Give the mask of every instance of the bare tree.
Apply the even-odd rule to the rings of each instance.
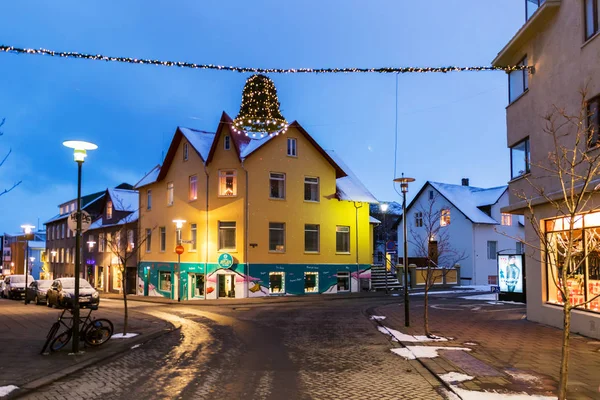
[[[582,226],[584,214],[594,208],[594,196],[600,188],[596,179],[600,170],[600,150],[596,149],[598,136],[597,127],[590,123],[590,117],[586,100],[587,94],[585,89],[579,92],[581,96],[579,110],[574,115],[556,106],[544,117],[544,133],[551,148],[547,156],[540,160],[530,161],[532,175],[524,178],[533,190],[529,193],[522,189],[514,194],[525,203],[525,215],[534,234],[534,239],[522,242],[531,250],[529,256],[543,265],[548,263],[548,278],[556,287],[558,294],[557,302],[562,303],[563,317],[563,335],[558,398],[564,400],[567,393],[571,312],[575,308],[582,307],[599,298],[600,294],[593,295],[585,300],[575,294],[585,289],[583,277],[586,259],[590,257],[597,257],[600,250],[600,235],[594,229],[587,233],[584,241]],[[535,211],[537,205],[548,204],[557,217],[563,217],[555,222],[561,225],[559,229],[552,229],[553,233],[547,233]],[[548,185],[559,188],[553,192],[546,189]]]
[[[16,188],[23,181],[18,181],[13,184],[10,188],[7,188],[2,191],[0,191],[0,196],[6,194]],[[9,150],[6,154],[0,161],[0,166],[1,168],[12,152],[12,149],[9,149]],[[6,119],[2,119],[0,122],[0,129],[4,124]],[[0,130],[0,136],[3,136],[4,133]]]
[[[423,278],[425,291],[424,294],[424,328],[425,334],[429,337],[435,337],[431,333],[429,328],[428,297],[429,291],[434,284],[444,279],[448,272],[452,271],[459,262],[467,258],[465,250],[461,251],[455,248],[451,244],[448,230],[440,224],[443,217],[444,209],[438,207],[438,196],[437,193],[425,204],[421,203],[416,209],[419,217],[419,228],[411,227],[410,232],[411,237],[409,240],[415,251],[417,257],[427,260],[424,268],[415,270]]]

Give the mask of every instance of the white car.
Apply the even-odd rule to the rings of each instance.
[[[25,275],[10,275],[5,279],[4,292],[3,290],[4,297],[11,299],[20,298],[25,296]],[[29,275],[27,284],[29,284],[35,280],[33,276]]]

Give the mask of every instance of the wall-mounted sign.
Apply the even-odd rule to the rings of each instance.
[[[222,268],[230,268],[233,264],[233,257],[228,253],[222,253],[218,258],[218,262],[217,260],[218,265]]]
[[[498,271],[500,292],[509,293],[523,293],[523,256],[519,254],[517,255],[498,255]]]

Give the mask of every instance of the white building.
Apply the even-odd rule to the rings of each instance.
[[[459,263],[461,280],[461,284],[466,285],[470,284],[474,285],[497,284],[497,254],[523,254],[523,246],[516,238],[523,238],[524,234],[523,222],[516,216],[501,213],[501,208],[508,205],[508,187],[504,186],[486,189],[469,186],[468,179],[463,179],[462,185],[431,182],[426,183],[407,207],[407,227],[409,263],[426,255],[420,253],[415,243],[425,243],[427,215],[440,216],[436,220],[436,226],[440,228],[440,234],[446,234],[448,245],[465,257]],[[398,240],[399,260],[403,255],[403,232],[400,224],[398,228]],[[437,242],[434,238],[431,243],[437,249]],[[442,265],[440,260],[440,267],[452,267],[449,265]]]

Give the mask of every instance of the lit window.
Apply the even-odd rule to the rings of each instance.
[[[146,229],[146,252],[151,252],[152,236],[152,230],[150,229]]]
[[[305,252],[318,253],[319,251],[319,232],[320,228],[318,224],[305,224]]]
[[[530,172],[530,153],[529,138],[526,139],[516,144],[510,148],[511,154],[511,179],[514,179],[518,177],[526,174]]]
[[[585,0],[585,36],[586,40],[591,38],[593,36],[599,31],[600,9],[598,0]]]
[[[190,251],[196,251],[197,249],[197,243],[196,245],[197,237],[197,224],[193,223],[191,225],[190,223],[191,234],[191,238],[190,238],[192,242],[190,247]]]
[[[113,204],[111,200],[109,200],[107,201],[106,210],[106,217],[107,219],[111,219],[113,214]]]
[[[174,202],[174,184],[171,182],[169,182],[167,186],[167,204],[168,206],[172,206]]]
[[[501,218],[502,218],[501,223],[502,225],[507,226],[511,226],[512,224],[512,215],[510,214],[502,213]]]
[[[269,223],[269,251],[274,252],[285,252],[285,223]]]
[[[225,171],[219,171],[219,196],[237,196],[237,179],[236,175],[237,175],[235,170],[227,170]]]
[[[415,212],[414,217],[415,215],[415,227],[422,227],[423,225],[423,213],[421,212]]]
[[[171,272],[169,271],[160,271],[159,274],[159,290],[164,291],[170,292],[172,283],[171,278]]]
[[[450,224],[450,209],[442,209],[441,212],[440,222],[440,226],[444,227]]]
[[[347,226],[336,226],[336,253],[350,253],[350,228]]]
[[[151,189],[148,189],[147,192],[147,210],[151,210],[152,206],[152,193]]]
[[[517,70],[509,73],[509,103],[513,102],[522,94],[528,89],[528,72],[527,68],[522,70]],[[522,61],[517,64],[517,66],[527,66],[527,56]]]
[[[350,276],[349,272],[338,272],[337,275],[337,291],[340,292],[346,292],[350,290]]]
[[[104,252],[105,250],[105,237],[104,233],[99,233],[98,242],[98,252]]]
[[[219,238],[219,250],[236,250],[236,222],[227,222],[219,221],[219,230],[218,234]]]
[[[487,259],[491,260],[495,260],[497,257],[497,241],[487,241]]]
[[[230,142],[231,142],[229,134],[224,137],[224,150],[230,150],[230,146],[231,146]]]
[[[285,199],[285,174],[281,173],[270,173],[270,198],[275,199]]]
[[[285,293],[285,272],[269,272],[269,292],[273,294],[281,294]]]
[[[319,177],[305,177],[304,184],[304,200],[308,201],[319,202]]]
[[[135,247],[134,238],[134,234],[133,230],[127,230],[127,251],[132,251]]]
[[[184,143],[183,148],[183,160],[186,161],[188,160],[188,156],[189,152],[188,147],[188,143]]]
[[[198,176],[194,175],[189,177],[189,200],[192,201],[197,199],[197,177]]]
[[[304,275],[304,289],[305,293],[318,293],[318,272],[305,272]]]
[[[587,129],[588,147],[594,147],[599,144],[600,122],[600,96],[597,97],[587,102],[586,108],[587,114]]]
[[[161,252],[165,252],[166,250],[166,227],[160,227],[159,230],[160,250]]]

